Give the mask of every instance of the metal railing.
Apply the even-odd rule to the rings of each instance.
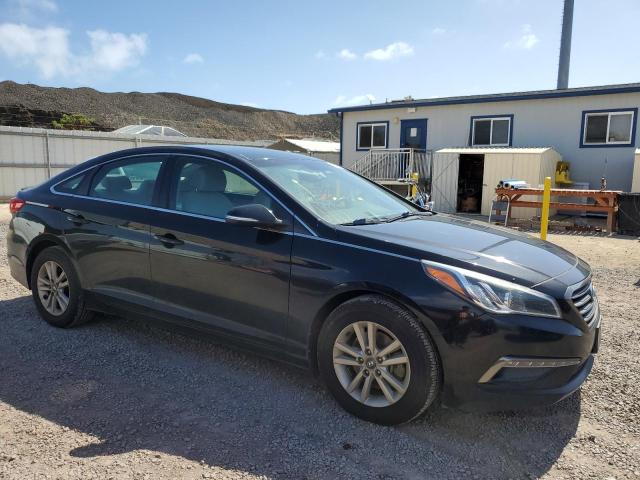
[[[430,177],[430,151],[419,150],[408,148],[400,148],[396,149],[374,149],[370,150],[353,164],[350,169],[355,172],[377,182],[415,182],[413,174],[417,173],[421,179],[426,179]]]

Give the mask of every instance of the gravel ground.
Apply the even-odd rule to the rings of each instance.
[[[411,424],[398,427],[383,427],[363,422],[343,412],[321,385],[305,372],[189,336],[174,333],[140,321],[103,319],[67,332],[47,326],[38,316],[28,292],[9,277],[4,240],[8,221],[5,217],[0,226],[0,478],[118,479],[285,478],[327,479],[340,478],[640,478],[640,332],[637,313],[640,307],[640,243],[635,239],[552,235],[551,240],[577,253],[592,264],[605,318],[601,349],[592,374],[581,391],[553,407],[520,413],[472,414],[442,408]]]

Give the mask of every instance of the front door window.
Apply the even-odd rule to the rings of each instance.
[[[260,203],[269,209],[275,209],[271,197],[251,182],[218,162],[188,158],[179,160],[178,177],[173,180],[173,188],[175,201],[172,201],[172,207],[179,211],[223,219],[232,208],[243,205]]]

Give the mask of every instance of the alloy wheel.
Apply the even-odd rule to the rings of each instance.
[[[378,323],[365,321],[353,322],[343,329],[337,337],[334,343],[333,354],[333,362],[335,373],[343,388],[355,399],[368,406],[377,407],[386,407],[395,403],[403,397],[409,387],[410,377],[410,361],[404,346],[392,332]]]
[[[37,291],[42,305],[49,314],[56,316],[60,316],[67,310],[70,300],[69,281],[65,272],[61,266],[54,261],[49,260],[43,263],[38,272],[37,281]]]

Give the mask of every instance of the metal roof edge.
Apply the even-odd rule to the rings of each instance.
[[[436,106],[462,104],[489,103],[511,101],[519,101],[554,98],[586,96],[640,92],[640,83],[592,87],[579,87],[571,89],[518,92],[498,94],[478,95],[455,97],[448,97],[400,102],[394,102],[348,107],[339,107],[328,110],[328,113],[335,113],[400,108],[430,106]]]
[[[470,147],[449,147],[436,150],[434,153],[494,153],[498,154],[503,153],[543,153],[552,150],[556,151],[554,148],[549,146],[539,147],[489,147],[491,146],[483,147]]]

